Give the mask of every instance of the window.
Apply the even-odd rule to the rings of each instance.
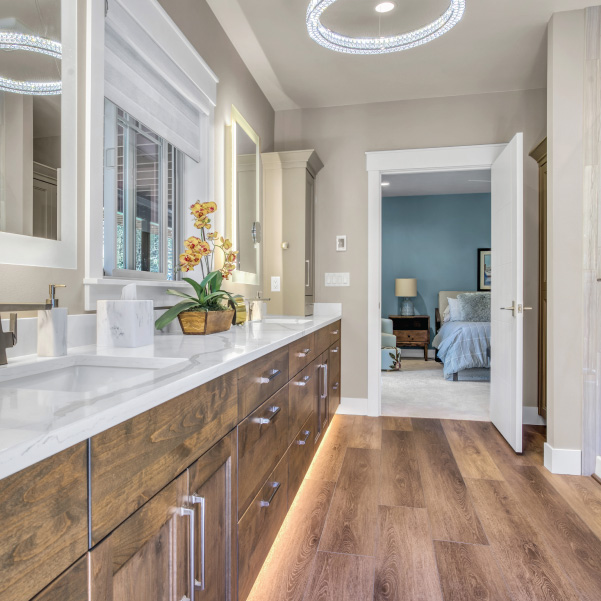
[[[104,273],[109,276],[163,280],[175,280],[176,257],[178,234],[178,202],[181,197],[181,184],[183,180],[183,157],[177,149],[109,100],[105,98],[104,179]]]

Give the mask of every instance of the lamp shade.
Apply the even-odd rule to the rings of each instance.
[[[417,297],[417,282],[416,278],[405,278],[403,279],[395,279],[395,296],[400,297]]]

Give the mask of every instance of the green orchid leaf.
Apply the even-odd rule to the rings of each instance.
[[[192,296],[180,291],[176,290],[169,289],[168,291],[167,289],[167,294],[173,295],[188,299],[195,302],[198,302],[198,299],[196,297]]]
[[[197,300],[191,300],[189,301],[182,301],[177,304],[169,309],[161,316],[156,320],[155,325],[155,329],[160,330],[166,326],[178,316],[182,312],[200,305]]]
[[[191,278],[183,278],[183,282],[184,281],[191,285],[194,289],[196,293],[199,300],[203,291],[203,285],[199,283]]]

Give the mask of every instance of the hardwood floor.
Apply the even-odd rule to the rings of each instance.
[[[524,455],[517,456],[490,423],[409,418],[368,418],[336,414],[248,600],[259,601],[601,601],[601,486],[590,478],[552,475],[542,465],[544,430],[539,427],[525,426]]]

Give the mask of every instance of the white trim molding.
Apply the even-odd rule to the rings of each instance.
[[[554,474],[577,475],[582,475],[582,467],[581,462],[582,454],[581,450],[563,449],[554,448],[545,442],[544,447],[544,467]]]
[[[337,409],[336,413],[344,415],[368,415],[368,399],[364,398],[342,397],[340,405]]]
[[[421,173],[451,171],[488,170],[507,144],[483,145],[366,152],[366,166],[368,173],[368,189],[367,258],[369,266],[367,286],[368,294],[368,313],[367,317],[368,337],[367,348],[368,356],[367,375],[368,403],[367,414],[377,416],[381,414],[381,354],[380,350],[381,312],[381,259],[381,178],[384,173]]]
[[[596,458],[596,462],[595,475],[599,478],[601,478],[601,456],[597,456]]]

